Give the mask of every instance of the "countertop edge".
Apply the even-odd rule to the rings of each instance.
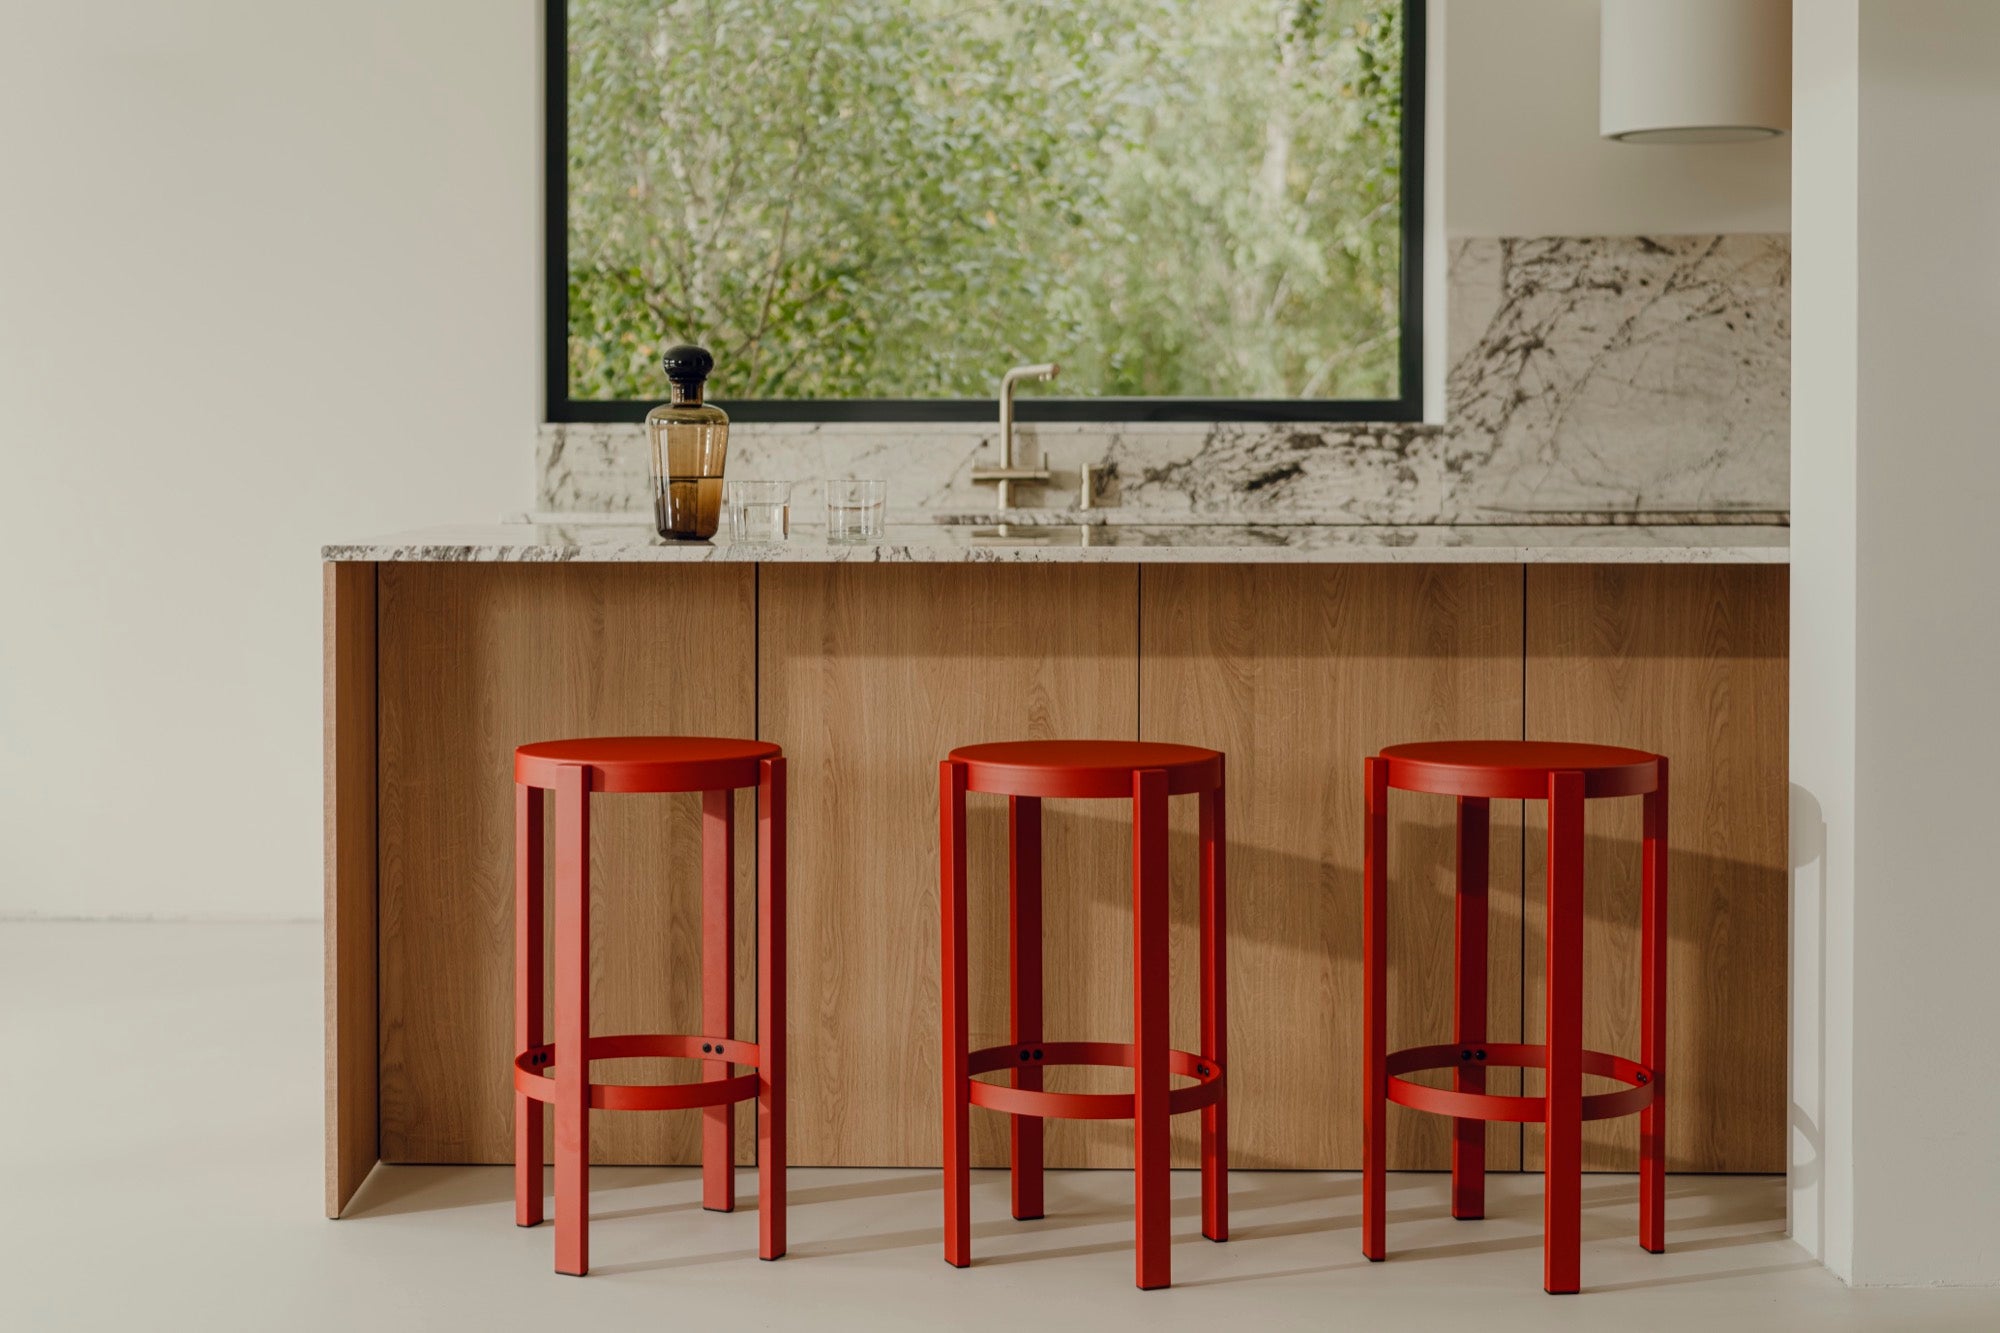
[[[1272,545],[1179,547],[1163,546],[1048,547],[1004,546],[957,548],[890,544],[834,550],[827,548],[715,548],[692,553],[682,549],[629,547],[600,550],[542,545],[370,544],[330,544],[320,550],[323,563],[710,564],[1624,564],[1789,564],[1788,545],[1510,545],[1476,546],[1395,545],[1300,548]]]

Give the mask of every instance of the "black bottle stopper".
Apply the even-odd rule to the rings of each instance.
[[[714,357],[706,348],[690,344],[679,344],[667,349],[662,358],[663,369],[669,382],[678,387],[699,389],[714,368]]]

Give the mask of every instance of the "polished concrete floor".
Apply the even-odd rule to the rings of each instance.
[[[1237,1173],[1232,1194],[1233,1240],[1216,1246],[1198,1236],[1198,1177],[1178,1172],[1174,1290],[1142,1294],[1131,1287],[1130,1176],[1109,1171],[1052,1174],[1046,1220],[1018,1224],[1007,1218],[1005,1175],[981,1172],[975,1183],[975,1267],[954,1271],[941,1261],[937,1175],[922,1171],[798,1170],[792,1174],[789,1258],[769,1265],[755,1259],[754,1185],[746,1171],[737,1215],[704,1214],[692,1171],[602,1168],[593,1174],[593,1275],[581,1281],[552,1274],[552,1230],[512,1227],[508,1172],[498,1168],[380,1168],[345,1220],[320,1216],[319,932],[313,925],[0,925],[0,1029],[13,1082],[0,1106],[12,1158],[0,1189],[0,1327],[11,1329],[481,1329],[536,1328],[1001,1329],[1326,1328],[1377,1329],[2000,1329],[2000,1291],[1849,1291],[1785,1239],[1782,1182],[1766,1177],[1672,1179],[1668,1255],[1646,1256],[1634,1243],[1635,1182],[1628,1176],[1587,1180],[1583,1294],[1550,1298],[1539,1291],[1539,1180],[1495,1175],[1488,1221],[1456,1224],[1444,1216],[1444,1176],[1392,1177],[1390,1262],[1371,1266],[1357,1254],[1358,1180],[1350,1174]]]

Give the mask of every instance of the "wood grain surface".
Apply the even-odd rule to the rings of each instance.
[[[1134,738],[1138,721],[1137,571],[1129,566],[877,566],[784,564],[763,567],[760,596],[760,731],[790,758],[792,1160],[811,1165],[938,1166],[941,1148],[937,766],[953,747],[980,742],[1059,737]],[[1130,803],[1050,801],[1045,808],[1046,1037],[1130,1040]],[[968,802],[969,1006],[973,1048],[1007,1042],[1006,798],[974,794]],[[1103,1165],[1130,1160],[1130,1126],[1051,1121],[1046,1160],[1053,1165]],[[973,1110],[974,1163],[1004,1162],[1005,1116]],[[1083,1091],[1104,1077],[1051,1068],[1048,1087]]]
[[[1784,1122],[1785,570],[1757,566],[710,566],[397,564],[328,566],[328,1210],[336,1213],[375,1161],[503,1162],[510,1158],[512,747],[531,739],[634,732],[760,735],[785,747],[790,771],[791,1145],[794,1165],[929,1166],[940,1150],[936,764],[957,744],[1055,736],[1138,737],[1210,745],[1229,757],[1231,1157],[1242,1168],[1359,1167],[1361,758],[1389,743],[1456,736],[1579,739],[1658,749],[1673,761],[1669,1154],[1673,1170],[1782,1170]],[[604,797],[593,806],[595,1031],[699,1030],[699,800],[693,797]],[[1130,817],[1125,802],[1048,802],[1045,820],[1046,1038],[1130,1040]],[[1449,799],[1396,793],[1391,802],[1391,1045],[1450,1039],[1453,806]],[[1638,801],[1591,804],[1585,1041],[1637,1056]],[[1539,1039],[1543,810],[1494,803],[1489,1038]],[[969,800],[972,1042],[1007,1041],[1005,798]],[[1173,802],[1174,1042],[1195,1046],[1195,813],[1192,799]],[[594,1161],[694,1162],[699,1116],[595,1114]],[[753,799],[738,795],[737,1030],[754,1036]],[[1050,1122],[1051,1165],[1129,1165],[1129,1124]],[[1391,1110],[1392,1165],[1445,1167],[1448,1121]],[[1586,1165],[1630,1171],[1637,1156],[1631,1122],[1586,1126]],[[1489,1166],[1539,1168],[1537,1130],[1489,1128]],[[600,1064],[599,1080],[699,1077],[691,1062]],[[1004,1162],[1005,1117],[974,1110],[974,1161]],[[1051,1089],[1128,1090],[1129,1073],[1050,1069]],[[1176,1164],[1192,1164],[1192,1118],[1176,1126]],[[740,1107],[738,1160],[750,1160],[755,1141]]]
[[[377,1063],[377,1015],[376,570],[374,563],[326,563],[323,572],[323,692],[325,1124],[325,1206],[328,1217],[338,1217],[379,1158]]]
[[[1143,736],[1221,748],[1227,755],[1230,844],[1230,1082],[1233,1163],[1242,1167],[1358,1169],[1360,1161],[1362,766],[1383,745],[1428,739],[1517,737],[1521,723],[1521,573],[1518,566],[1226,566],[1152,566],[1143,571]],[[1448,798],[1395,793],[1390,807],[1391,1047],[1450,1040],[1454,805]],[[1516,1041],[1520,1014],[1519,803],[1493,806],[1488,1038]],[[1447,1167],[1449,1120],[1390,1108],[1390,1164],[1405,1168]],[[1191,990],[1193,951],[1192,815],[1177,811],[1175,953],[1179,990]],[[1510,1125],[1489,1128],[1489,1167],[1509,1169],[1518,1161],[1519,1132]],[[1176,993],[1175,1039],[1195,1032],[1191,997]],[[1510,1074],[1495,1072],[1492,1091],[1511,1091]]]
[[[1527,735],[1633,746],[1666,755],[1670,766],[1667,1142],[1670,1171],[1784,1171],[1786,1119],[1787,577],[1783,567],[1530,566],[1527,575]],[[1638,1058],[1640,800],[1590,801],[1586,816],[1585,1046]],[[1542,1039],[1544,807],[1530,802],[1526,846],[1526,1026],[1529,1042]],[[1585,1125],[1585,1169],[1636,1170],[1636,1117]],[[1540,1129],[1527,1128],[1526,1164],[1540,1169]],[[1585,1092],[1611,1090],[1610,1081],[1587,1078]],[[1531,1093],[1541,1089],[1538,1070],[1528,1076]]]
[[[380,580],[381,1119],[383,1159],[394,1162],[502,1162],[511,1160],[513,748],[533,740],[623,734],[755,735],[755,570],[746,566],[423,564],[383,565]],[[700,1032],[700,798],[694,794],[593,797],[591,959],[594,1033]],[[592,1112],[592,1159],[608,1163],[684,1163],[699,1160],[700,1113],[643,1114]],[[743,791],[737,805],[736,1036],[754,1039],[754,797]],[[599,1061],[592,1074],[599,1081],[698,1080],[698,1061]],[[738,1107],[738,1158],[751,1160],[754,1138],[748,1105]]]

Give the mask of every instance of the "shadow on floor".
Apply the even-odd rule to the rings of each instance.
[[[1327,1234],[1327,1264],[1181,1280],[1179,1286],[1225,1285],[1370,1267],[1357,1251],[1359,1219],[1360,1178],[1306,1172],[1237,1175],[1231,1191],[1231,1247],[1284,1237]],[[1539,1249],[1541,1199],[1534,1174],[1495,1173],[1489,1179],[1487,1230],[1471,1221],[1446,1244],[1434,1240],[1445,1209],[1442,1173],[1397,1173],[1391,1180],[1390,1264]],[[1065,1233],[1129,1220],[1130,1203],[1103,1190],[1099,1172],[1051,1172],[1046,1178],[1047,1216],[1024,1222],[990,1212],[1004,1196],[1005,1170],[986,1169],[973,1173],[983,1219],[973,1223],[974,1242],[1004,1239],[1030,1246],[975,1257],[981,1267],[1128,1251],[1129,1235],[1064,1245]],[[1785,1204],[1782,1177],[1721,1191],[1702,1177],[1669,1179],[1669,1250],[1678,1254],[1756,1249],[1785,1239]],[[366,1218],[470,1208],[503,1208],[513,1197],[509,1168],[394,1166],[373,1171],[347,1215]],[[619,1168],[593,1171],[594,1223],[700,1210],[699,1168]],[[787,1204],[793,1210],[942,1192],[937,1171],[908,1170],[809,1184],[816,1172],[795,1172]],[[1622,1177],[1586,1184],[1582,1196],[1585,1243],[1635,1239],[1637,1179]],[[935,1246],[942,1244],[941,1217],[937,1225],[869,1232],[844,1231],[838,1238],[795,1241],[787,1257],[791,1262]],[[1742,1266],[1585,1287],[1588,1292],[1693,1284],[1814,1267],[1809,1259],[1773,1264],[1767,1250],[1744,1254]],[[671,1270],[741,1260],[739,1248],[594,1267],[605,1274]],[[1177,1248],[1207,1245],[1191,1222],[1201,1211],[1197,1192],[1173,1199]],[[755,1212],[757,1204],[754,1170],[739,1168],[737,1212]],[[664,1189],[683,1197],[619,1207],[632,1191]],[[1399,1246],[1398,1227],[1433,1223],[1423,1238],[1407,1233]],[[1413,1183],[1438,1197],[1419,1203],[1408,1201]]]

